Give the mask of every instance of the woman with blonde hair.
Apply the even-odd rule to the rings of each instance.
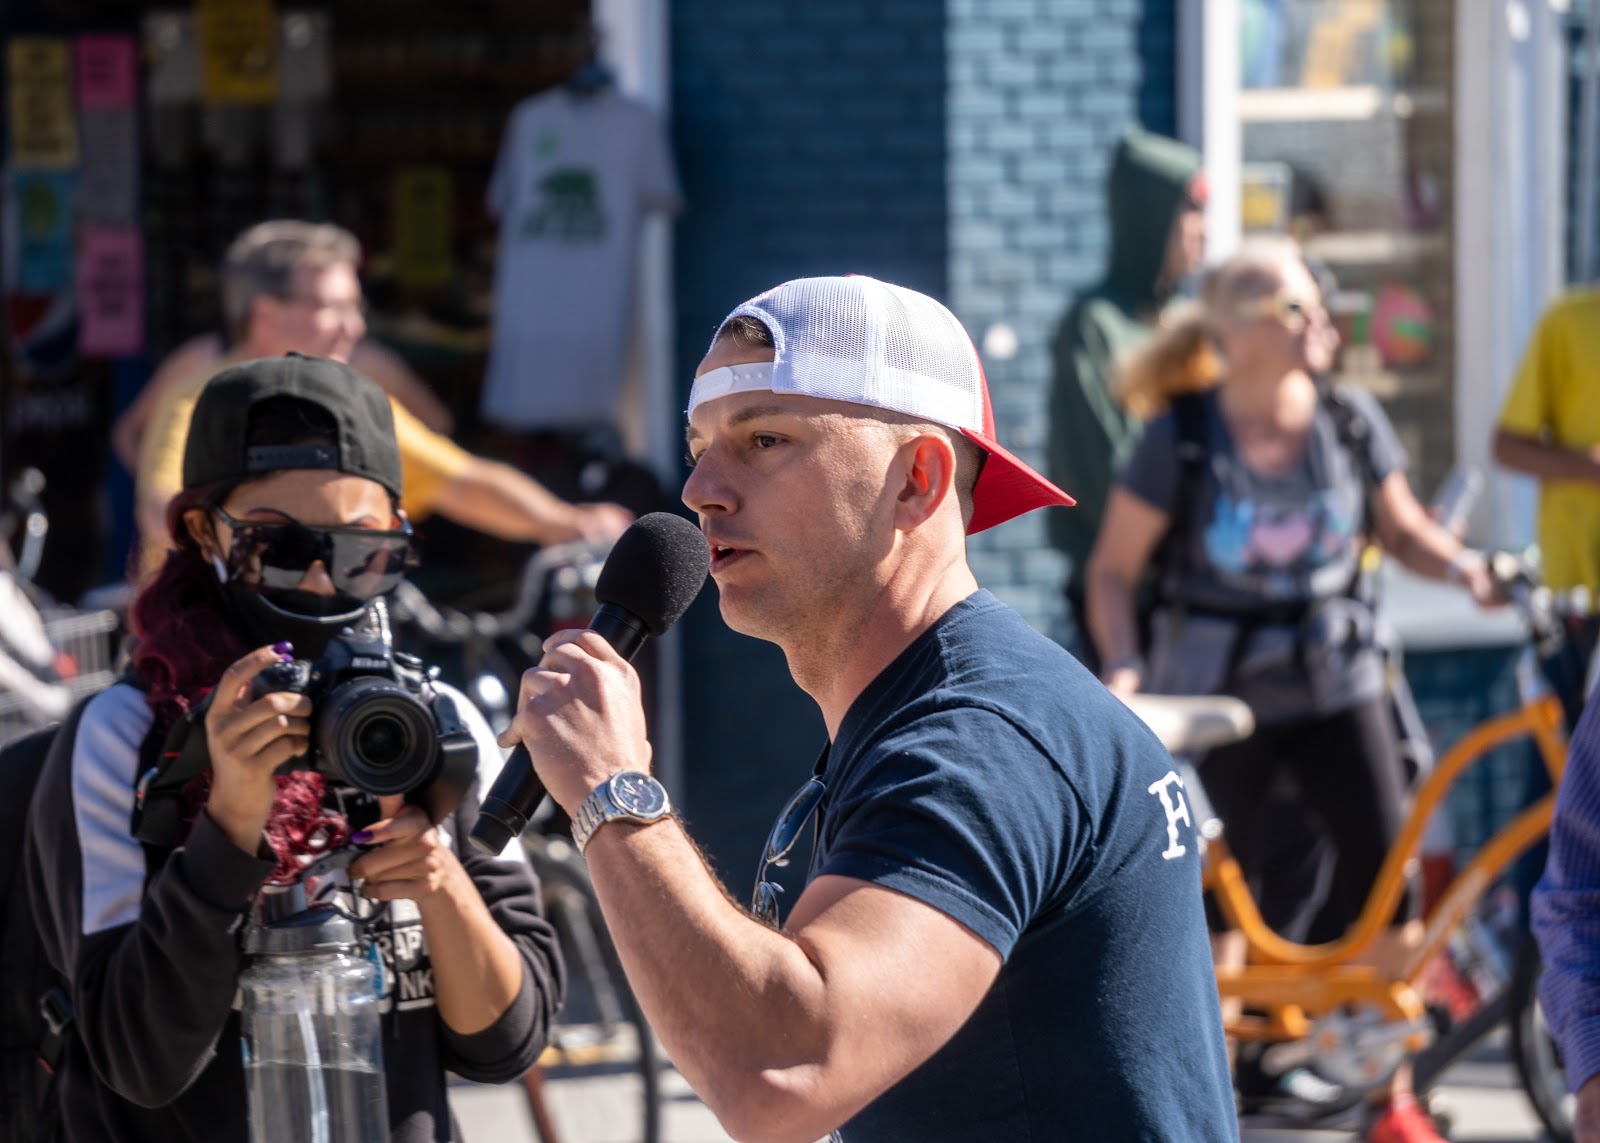
[[[1495,592],[1484,560],[1435,523],[1409,488],[1402,449],[1385,414],[1370,394],[1325,383],[1337,342],[1316,281],[1293,243],[1275,241],[1250,244],[1211,273],[1199,304],[1173,319],[1127,368],[1122,392],[1132,407],[1155,415],[1113,489],[1087,574],[1088,615],[1108,686],[1119,693],[1232,694],[1252,706],[1258,729],[1249,740],[1210,752],[1199,773],[1247,876],[1259,884],[1263,864],[1257,834],[1266,800],[1282,776],[1291,780],[1337,850],[1335,890],[1346,917],[1357,915],[1398,832],[1404,793],[1401,764],[1361,556],[1372,541],[1416,573],[1463,584],[1480,603],[1491,603]],[[1374,1143],[1441,1143],[1410,1092],[1409,1075],[1402,1068],[1379,1105],[1366,1137]],[[1134,613],[1136,588],[1159,549],[1157,598],[1148,664],[1138,654]],[[1402,911],[1378,955],[1392,961],[1416,938]]]

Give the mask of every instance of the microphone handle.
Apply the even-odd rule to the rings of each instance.
[[[546,787],[535,772],[529,751],[520,741],[514,748],[481,805],[478,818],[469,833],[469,839],[481,852],[496,856],[526,828],[528,821],[547,795]],[[596,610],[588,629],[601,635],[630,663],[650,634],[642,621],[616,604],[604,603]]]

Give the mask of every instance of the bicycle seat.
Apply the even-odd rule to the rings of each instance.
[[[1240,700],[1226,696],[1174,696],[1137,694],[1118,696],[1156,735],[1167,749],[1174,754],[1199,752],[1247,738],[1255,730],[1254,718],[1249,706]]]

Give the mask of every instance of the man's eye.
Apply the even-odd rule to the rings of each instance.
[[[757,434],[751,439],[758,449],[767,449],[773,447],[779,442],[779,438],[775,434]]]
[[[691,449],[684,454],[683,463],[690,469],[695,468],[698,462],[699,457]]]

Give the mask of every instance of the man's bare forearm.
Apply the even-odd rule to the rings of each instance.
[[[1548,481],[1567,481],[1600,484],[1600,461],[1594,454],[1594,450],[1580,450],[1501,429],[1496,432],[1493,444],[1494,460],[1503,467]]]
[[[802,1097],[807,1078],[822,1067],[830,1040],[823,974],[793,939],[760,923],[734,904],[676,821],[644,826],[608,825],[597,831],[586,853],[605,918],[637,998],[675,1065],[721,1120],[739,1138],[814,1140],[837,1124],[818,1127],[816,1100]]]
[[[579,536],[577,511],[531,478],[510,466],[480,458],[474,458],[471,464],[443,487],[434,509],[459,524],[514,542],[559,543]]]

